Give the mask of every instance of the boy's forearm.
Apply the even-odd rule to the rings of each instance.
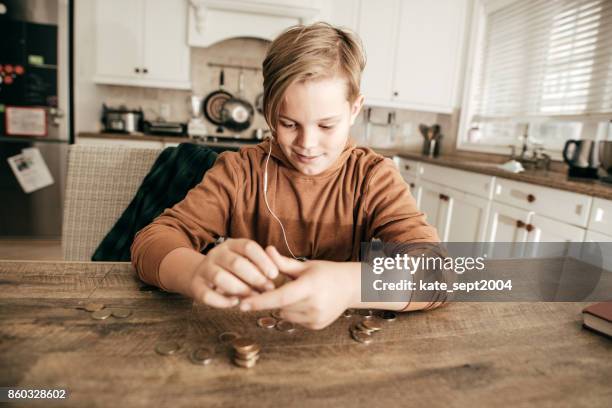
[[[168,291],[182,294],[191,298],[190,284],[191,285],[192,274],[198,264],[206,257],[193,249],[181,247],[173,250],[166,255],[160,264],[159,271],[160,282],[164,289]]]

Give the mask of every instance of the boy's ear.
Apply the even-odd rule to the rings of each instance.
[[[351,127],[353,125],[363,106],[365,98],[364,95],[360,94],[352,105],[351,108],[351,114],[350,123]]]

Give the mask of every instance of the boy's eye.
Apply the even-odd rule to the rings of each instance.
[[[289,128],[291,129],[295,127],[295,124],[291,123],[280,122],[282,123],[280,124],[284,127]]]
[[[321,128],[326,129],[332,129],[333,127],[333,125],[320,125]]]

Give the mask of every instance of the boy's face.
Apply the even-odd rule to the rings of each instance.
[[[352,105],[346,100],[347,88],[346,82],[343,78],[334,77],[294,83],[288,87],[279,114],[279,122],[277,126],[277,141],[285,155],[295,168],[305,175],[316,175],[321,173],[331,166],[343,151],[349,134],[349,129],[354,122],[362,106],[364,98],[361,94]]]

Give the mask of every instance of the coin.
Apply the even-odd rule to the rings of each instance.
[[[390,322],[396,320],[397,316],[397,315],[395,312],[391,311],[383,311],[380,315],[381,318],[388,322]]]
[[[371,331],[378,331],[382,329],[383,325],[382,321],[379,318],[373,317],[370,319],[364,319],[361,323],[361,325]]]
[[[243,354],[247,354],[261,346],[251,339],[247,338],[238,338],[233,340],[231,344],[236,351]]]
[[[91,315],[91,318],[97,320],[102,320],[106,319],[111,316],[112,312],[112,310],[108,309],[104,309],[93,312]]]
[[[246,359],[250,359],[258,355],[261,350],[261,346],[260,346],[256,344],[254,348],[248,351],[243,351],[235,350],[235,357],[238,358]]]
[[[200,348],[196,349],[190,354],[191,361],[195,364],[205,365],[211,363],[214,352],[210,349],[205,347]]]
[[[357,331],[351,331],[351,335],[354,340],[361,343],[366,344],[372,343],[372,339],[371,335],[361,331],[355,330]]]
[[[241,336],[238,333],[234,332],[224,332],[220,334],[218,338],[220,342],[224,344],[228,344],[232,342]]]
[[[243,368],[251,368],[255,366],[257,361],[257,359],[244,360],[240,359],[235,359],[233,360],[236,365]]]
[[[353,311],[350,309],[348,309],[343,312],[343,317],[344,317],[348,318],[353,316]]]
[[[166,342],[158,343],[156,346],[156,352],[161,355],[171,355],[180,350],[181,346],[177,342],[173,341],[168,341],[170,342]]]
[[[282,317],[280,315],[280,310],[276,310],[270,313],[271,317],[272,317],[278,320],[282,320]]]
[[[373,317],[374,315],[373,311],[370,309],[361,309],[359,312],[360,315],[363,316],[364,319],[368,319]]]
[[[262,317],[257,320],[257,325],[263,328],[265,328],[269,329],[274,328],[277,322],[276,318],[270,317]]]
[[[289,333],[294,331],[296,329],[295,328],[294,324],[290,322],[285,320],[281,320],[276,324],[276,328],[280,331]]]
[[[131,310],[127,309],[119,309],[113,308],[112,311],[112,316],[116,317],[117,318],[125,318],[129,317],[132,313]]]
[[[94,312],[102,310],[105,306],[104,304],[100,303],[89,303],[85,306],[85,310],[86,310],[90,312]]]
[[[375,331],[368,328],[363,325],[363,322],[361,322],[357,324],[355,328],[357,331],[366,332],[364,333],[371,334]]]

